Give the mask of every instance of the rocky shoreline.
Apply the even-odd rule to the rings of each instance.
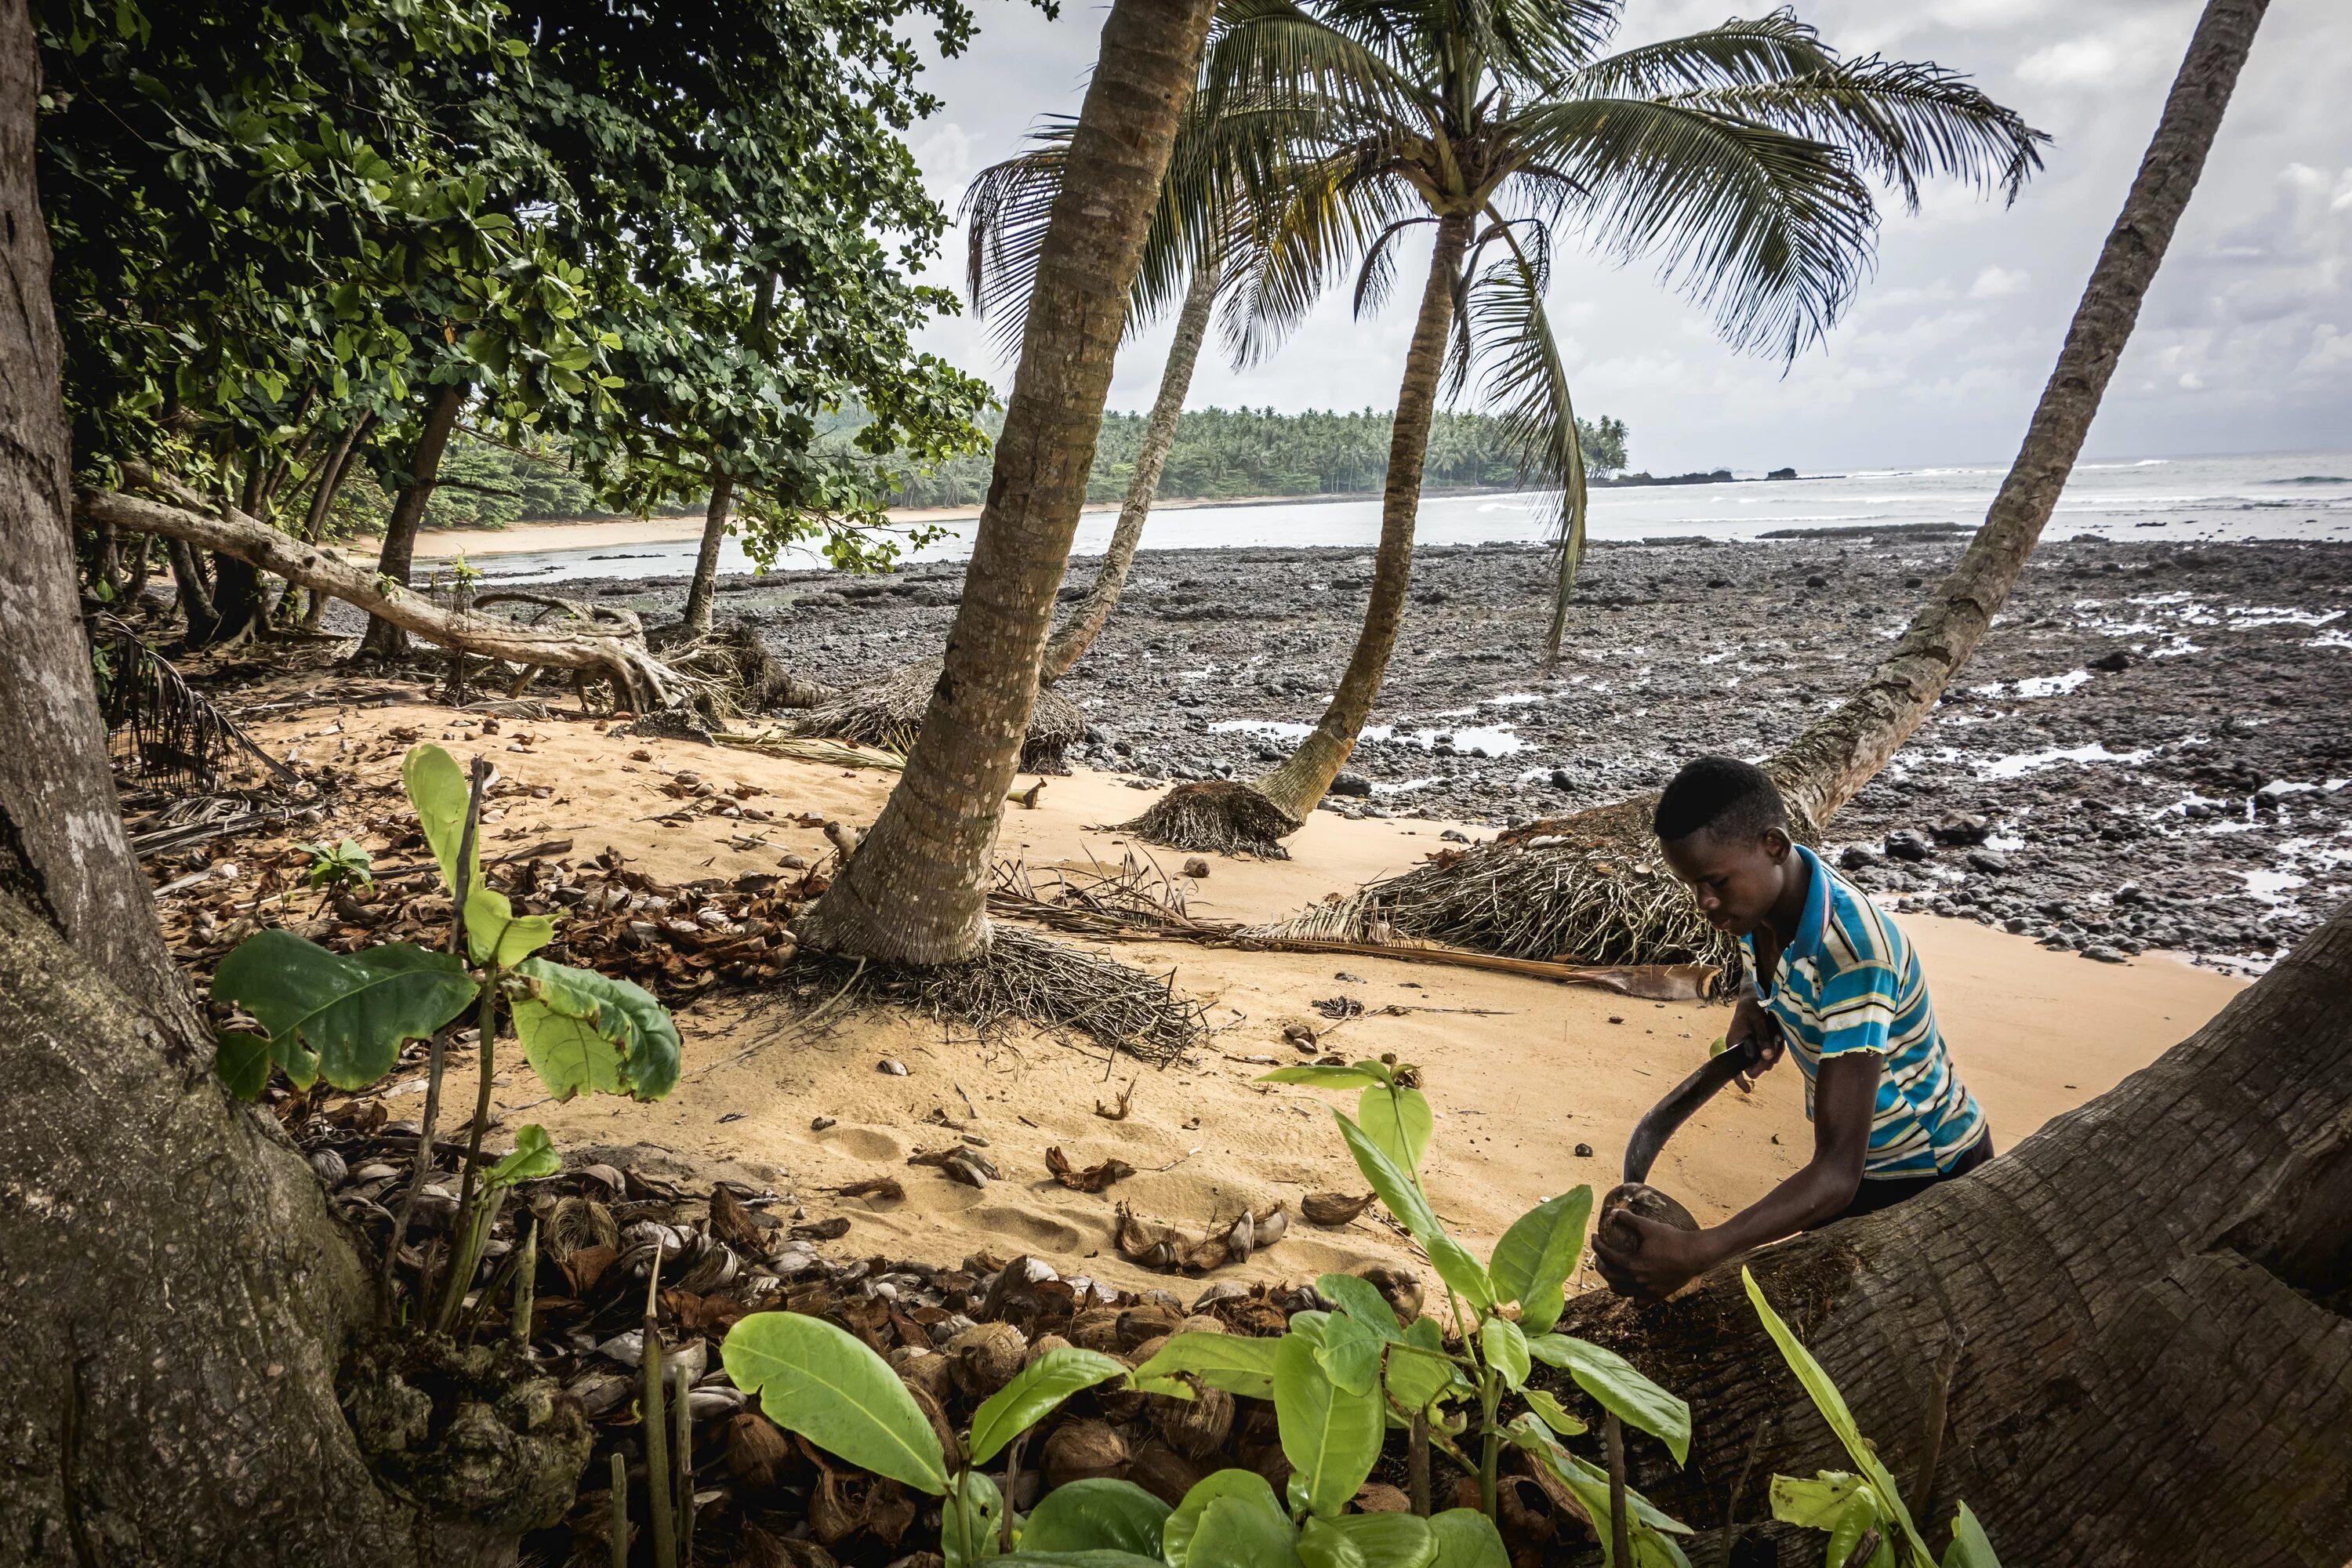
[[[1907,906],[1978,919],[2105,959],[2162,947],[2254,967],[2301,936],[2352,889],[2352,732],[2339,716],[2352,686],[2352,547],[2305,542],[2137,545],[2088,538],[2048,541],[1959,684],[1894,763],[1836,818],[1828,847],[1863,884]],[[1541,668],[1549,561],[1540,549],[1508,544],[1419,552],[1410,611],[1374,723],[1329,809],[1519,824],[1654,789],[1684,758],[1706,750],[1760,757],[1845,693],[1879,656],[1964,543],[1964,529],[1801,532],[1747,544],[1679,539],[1593,547],[1559,668]],[[1253,774],[1317,717],[1350,647],[1373,560],[1368,549],[1145,551],[1102,643],[1061,687],[1093,721],[1075,761],[1150,780]],[[962,568],[944,563],[865,580],[801,572],[727,580],[720,612],[750,620],[792,666],[830,681],[862,679],[938,650],[955,610]],[[621,581],[570,586],[659,616],[676,611],[681,584]],[[1066,598],[1091,581],[1092,561],[1077,562]]]

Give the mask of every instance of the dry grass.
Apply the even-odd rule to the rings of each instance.
[[[1149,842],[1191,852],[1245,853],[1273,859],[1286,859],[1289,855],[1279,840],[1298,830],[1300,821],[1247,784],[1214,780],[1181,784],[1121,829]]]

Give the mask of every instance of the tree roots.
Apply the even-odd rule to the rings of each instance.
[[[1181,850],[1254,854],[1266,858],[1286,859],[1289,854],[1279,841],[1300,828],[1302,822],[1246,783],[1213,780],[1181,784],[1121,829],[1147,841]]]
[[[1412,870],[1369,886],[1352,900],[1310,910],[1281,929],[1295,934],[1365,941],[1367,932],[1388,931],[1509,956],[1606,965],[1700,963],[1720,966],[1717,995],[1736,995],[1745,989],[1749,965],[1740,942],[1710,926],[1664,862],[1648,826],[1653,801],[1645,797],[1522,827],[1490,843],[1433,858]]]
[[[793,728],[799,735],[832,738],[901,752],[911,750],[943,666],[939,659],[910,664],[880,679],[838,693],[814,709]],[[1039,691],[1019,763],[1021,771],[1035,773],[1067,774],[1066,749],[1085,736],[1086,723],[1082,711],[1068,699],[1047,689]]]
[[[989,1035],[1015,1021],[1083,1035],[1114,1052],[1121,1051],[1158,1068],[1172,1063],[1206,1036],[1206,1008],[1175,992],[1172,983],[1093,952],[1069,946],[1024,927],[992,922],[986,949],[966,962],[925,968],[887,965],[803,950],[801,962],[838,973],[853,994],[908,1004],[944,1023],[960,1024]]]

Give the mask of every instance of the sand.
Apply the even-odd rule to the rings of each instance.
[[[1574,1184],[1612,1185],[1627,1133],[1642,1111],[1698,1062],[1727,1016],[1722,1008],[1644,1002],[1528,979],[1381,960],[1243,952],[1144,942],[1118,952],[1208,1002],[1217,1032],[1192,1058],[1161,1071],[1026,1030],[982,1041],[888,1009],[807,1023],[808,1000],[744,994],[698,1003],[681,1014],[687,1074],[668,1100],[644,1107],[607,1097],[553,1105],[521,1062],[498,1075],[500,1125],[540,1121],[567,1152],[606,1144],[656,1144],[707,1170],[727,1167],[799,1198],[810,1219],[848,1217],[852,1228],[829,1251],[952,1262],[975,1250],[1034,1253],[1060,1269],[1139,1289],[1172,1282],[1118,1259],[1109,1242],[1114,1202],[1125,1200],[1145,1219],[1197,1227],[1282,1199],[1295,1213],[1287,1238],[1217,1278],[1292,1280],[1376,1261],[1420,1265],[1409,1243],[1372,1214],[1334,1231],[1297,1221],[1297,1200],[1312,1191],[1363,1192],[1327,1110],[1342,1097],[1253,1081],[1274,1063],[1301,1059],[1280,1032],[1288,1019],[1328,1028],[1314,1001],[1352,996],[1369,1011],[1328,1035],[1325,1048],[1420,1063],[1439,1120],[1426,1179],[1441,1215],[1481,1254],[1526,1207]],[[569,835],[583,858],[609,845],[667,880],[772,869],[782,853],[829,854],[818,830],[771,826],[758,851],[728,848],[738,822],[671,828],[648,819],[673,805],[657,787],[676,769],[760,786],[762,808],[871,822],[894,778],[681,742],[609,737],[580,719],[505,722],[503,735],[478,742],[445,708],[406,702],[383,709],[320,708],[259,730],[276,753],[352,765],[365,740],[396,725],[416,726],[462,757],[480,749],[518,783],[552,786],[550,798],[513,801],[486,829],[488,848]],[[2005,1149],[2154,1058],[2225,1005],[2241,983],[2162,957],[2101,966],[1969,921],[1906,915],[1958,1059]],[[1652,1175],[1708,1221],[1733,1212],[1803,1163],[1810,1142],[1797,1070],[1784,1065],[1746,1097],[1728,1093],[1683,1129]],[[1296,838],[1286,864],[1217,858],[1190,900],[1206,917],[1270,918],[1408,865],[1439,847],[1442,822],[1343,819],[1318,812]],[[1037,809],[1007,808],[1000,847],[1036,867],[1119,858],[1129,843],[1115,827],[1155,797],[1104,773],[1049,779]],[[982,1139],[1004,1179],[975,1191],[905,1160],[968,1132]],[[1101,1196],[1063,1190],[1045,1174],[1051,1144],[1084,1166],[1116,1155],[1139,1171]],[[832,1191],[881,1174],[901,1180],[905,1200],[877,1205]],[[1131,1113],[1113,1122],[1094,1110],[1132,1081]],[[352,815],[319,831],[369,838],[371,825]],[[905,1078],[877,1070],[884,1058],[906,1064]]]

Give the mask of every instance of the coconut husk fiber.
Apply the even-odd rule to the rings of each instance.
[[[908,665],[877,680],[854,687],[813,708],[793,728],[798,735],[837,739],[903,752],[912,748],[944,662],[933,659]],[[1067,775],[1066,749],[1083,738],[1087,728],[1084,714],[1071,700],[1048,689],[1038,692],[1019,763],[1021,772]]]

